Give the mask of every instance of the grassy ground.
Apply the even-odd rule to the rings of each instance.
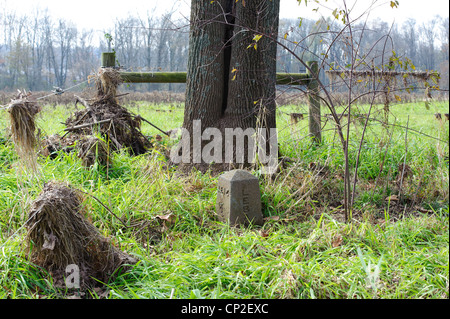
[[[118,247],[138,257],[140,261],[130,272],[121,275],[103,289],[86,292],[87,296],[98,298],[379,298],[449,298],[448,145],[448,123],[434,120],[434,112],[448,113],[448,103],[435,103],[430,111],[420,104],[399,105],[392,108],[391,123],[409,127],[408,133],[401,127],[383,127],[377,122],[371,122],[362,148],[353,223],[347,224],[342,222],[343,156],[330,122],[326,125],[323,145],[313,147],[306,137],[307,121],[302,121],[294,126],[290,125],[288,114],[293,111],[304,112],[304,107],[280,107],[278,118],[281,152],[295,161],[283,169],[275,180],[260,177],[266,223],[262,227],[230,228],[216,220],[215,207],[217,177],[194,172],[189,176],[181,176],[172,168],[167,167],[163,153],[174,142],[164,138],[161,142],[153,139],[159,132],[145,123],[142,131],[151,137],[158,146],[153,153],[132,158],[124,152],[114,155],[112,167],[108,170],[98,166],[86,170],[75,154],[61,154],[54,160],[39,158],[41,173],[35,177],[24,174],[6,134],[6,111],[0,119],[0,285],[0,298],[60,298],[65,294],[53,288],[51,277],[43,270],[28,262],[24,249],[24,224],[31,204],[41,191],[44,183],[53,180],[64,181],[94,196],[113,211],[114,216],[96,200],[87,195],[85,204],[93,224]],[[184,112],[179,105],[150,105],[136,102],[129,108],[165,130],[180,127]],[[62,123],[74,109],[63,107],[46,107],[37,123],[44,135],[60,133],[64,127]],[[354,166],[362,124],[352,124],[351,157]],[[405,162],[412,169],[399,189],[399,165]],[[400,191],[402,196],[401,201],[386,201]],[[130,226],[126,228],[115,216]],[[416,132],[424,133],[439,139],[434,139]]]

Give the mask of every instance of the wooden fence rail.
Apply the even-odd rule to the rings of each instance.
[[[314,141],[320,143],[321,141],[321,125],[320,121],[321,117],[320,102],[318,95],[320,92],[318,83],[316,79],[316,75],[318,72],[318,64],[315,60],[307,63],[308,67],[314,72],[300,73],[277,73],[277,85],[299,85],[306,86],[309,104],[309,131]],[[187,72],[129,72],[119,71],[120,76],[125,83],[186,83],[187,77]],[[115,62],[116,60],[114,52],[103,52],[101,58],[101,67],[115,67]]]

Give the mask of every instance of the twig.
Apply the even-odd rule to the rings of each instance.
[[[404,178],[404,174],[406,166],[406,161],[408,150],[408,145],[407,145],[409,121],[409,114],[408,116],[407,125],[406,129],[405,140],[405,149],[404,162],[403,164],[401,177],[399,189],[399,193],[398,198],[399,196],[399,202],[401,202],[401,198],[402,192],[401,194],[403,181]]]
[[[112,121],[112,119],[105,119],[107,120],[102,120],[97,122],[84,124],[83,125],[73,126],[74,127],[64,129],[64,131],[72,131],[83,128],[92,126],[98,124],[100,124]]]
[[[350,130],[350,124],[348,124],[347,129],[347,134],[346,139],[344,145],[345,169],[344,174],[344,204],[345,218],[345,222],[349,222],[352,218],[352,207],[351,190],[350,171],[349,152]],[[347,108],[348,114],[348,123],[351,123],[351,112],[352,106],[351,99],[353,91],[352,80],[354,74],[350,71],[350,85],[348,89],[348,104]],[[351,24],[348,24],[349,34],[351,39],[353,39],[353,35],[352,28]],[[352,53],[351,62],[352,72],[355,64],[355,57]],[[345,1],[344,2],[347,20],[350,21],[348,12]],[[354,44],[351,40],[351,49],[354,53]]]
[[[386,71],[381,70],[379,71],[370,71],[372,70],[359,71],[351,69],[352,70],[326,70],[325,73],[330,74],[336,75],[340,75],[362,77],[369,77],[371,76],[375,78],[375,76],[383,77],[386,76],[409,76],[409,75],[420,78],[429,78],[433,76],[437,76],[441,75],[437,72],[417,72],[419,71],[412,72],[408,72],[390,71],[392,70]]]
[[[125,96],[131,94],[128,92],[126,93],[120,94],[115,96],[116,98]]]
[[[90,110],[89,110],[73,125],[75,126],[79,124],[90,112]]]
[[[156,126],[144,118],[139,115],[134,116],[138,119],[142,120],[147,123],[149,124],[164,134],[170,137],[170,134],[169,134]]]
[[[94,199],[100,204],[110,213],[115,217],[127,228],[129,227],[124,221],[113,212],[105,205],[96,197],[93,195],[89,193],[79,190],[81,192],[92,197]]]
[[[87,101],[80,97],[76,95],[75,94],[76,101],[75,106],[79,102],[85,106],[88,111],[88,114],[90,114],[93,121],[96,122],[98,121],[98,119],[97,115],[92,108],[92,107]]]
[[[75,105],[76,107],[77,103],[81,103],[84,107],[90,111],[93,111],[92,108],[88,102],[84,99],[76,95],[75,96],[76,100]]]
[[[375,93],[372,97],[372,102],[371,100],[370,106],[366,119],[362,133],[357,156],[356,160],[355,171],[354,179],[353,184],[353,189],[351,199],[351,206],[353,207],[355,199],[356,193],[356,188],[358,173],[359,166],[359,162],[363,145],[365,135],[372,110],[374,104],[375,98]],[[373,86],[375,87],[375,79],[373,82]]]
[[[122,145],[117,141],[117,139],[110,135],[109,136],[110,140],[111,139],[118,149],[122,149]]]
[[[90,112],[90,110],[87,110],[85,114],[74,124],[74,126],[78,125]],[[70,131],[66,131],[66,132],[62,137],[62,139],[70,133]]]

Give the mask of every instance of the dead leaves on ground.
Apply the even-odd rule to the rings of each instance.
[[[385,200],[392,203],[395,203],[399,201],[399,196],[397,195],[393,195],[386,197]]]
[[[161,224],[162,222],[161,228],[161,232],[163,233],[167,231],[172,225],[174,225],[177,219],[175,215],[172,213],[168,213],[164,215],[158,215],[153,218],[154,219],[158,220]]]
[[[333,248],[335,248],[341,246],[343,242],[343,239],[341,235],[337,234],[338,235],[335,235],[332,241],[332,243],[331,243]]]

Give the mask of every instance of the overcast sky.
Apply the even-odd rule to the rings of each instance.
[[[112,25],[114,20],[129,15],[146,14],[147,11],[159,13],[174,8],[179,16],[189,17],[189,10],[190,0],[128,0],[124,1],[102,0],[76,0],[72,1],[60,0],[0,0],[0,13],[4,7],[22,12],[33,11],[36,7],[47,8],[52,16],[65,18],[84,28],[99,30],[106,30]],[[401,23],[408,18],[413,18],[420,22],[424,22],[431,19],[437,14],[447,18],[449,14],[449,5],[448,0],[399,0],[399,8],[392,9],[389,5],[390,1],[384,0],[378,0],[371,12],[370,18],[383,20],[389,23],[396,22]],[[320,16],[313,13],[313,9],[317,8],[317,4],[309,0],[307,8],[303,3],[300,7],[297,0],[281,0],[281,18],[316,18]],[[366,10],[374,0],[346,0],[350,8],[352,3],[356,3],[353,11],[356,15]],[[330,0],[326,2],[322,0],[321,2],[334,9],[344,1]],[[331,11],[321,6],[319,13],[325,16],[329,15]]]

